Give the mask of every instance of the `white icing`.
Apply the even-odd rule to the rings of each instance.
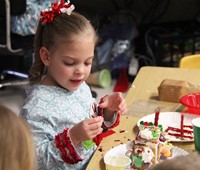
[[[144,130],[140,130],[139,135],[141,138],[146,139],[148,140],[153,139],[152,133],[151,130],[147,129],[142,129]]]
[[[152,150],[148,147],[144,147],[142,154],[142,159],[144,162],[145,163],[150,163],[152,160],[154,156],[154,154]]]

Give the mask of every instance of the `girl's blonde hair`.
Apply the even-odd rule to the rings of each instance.
[[[52,51],[56,49],[56,45],[59,45],[60,42],[66,41],[70,43],[74,40],[74,36],[76,35],[76,36],[82,33],[86,33],[90,30],[92,30],[94,34],[94,43],[96,44],[98,38],[95,30],[91,23],[82,15],[76,12],[73,12],[69,15],[68,15],[64,13],[57,15],[54,19],[52,23],[49,23],[43,24],[39,21],[35,37],[34,48],[34,62],[30,70],[30,83],[36,83],[40,82],[45,71],[45,67],[40,58],[40,54],[39,54],[41,47],[45,47],[49,50]]]
[[[31,170],[36,169],[36,154],[35,152],[34,145],[31,133],[28,126],[23,120],[10,110],[9,109],[5,107],[0,105],[0,158],[0,169],[3,170]]]

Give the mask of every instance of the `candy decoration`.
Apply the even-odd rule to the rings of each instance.
[[[158,126],[158,124],[159,116],[160,112],[158,108],[155,113],[154,125],[157,126]]]
[[[184,117],[183,113],[181,113],[181,128],[180,126],[181,130],[181,136],[185,135],[184,134],[184,130],[183,127]]]

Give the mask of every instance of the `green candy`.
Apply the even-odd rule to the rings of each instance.
[[[82,144],[86,150],[88,150],[94,146],[95,144],[92,140],[89,140],[82,142]]]
[[[144,125],[144,121],[140,121],[140,124],[143,125]]]
[[[149,122],[149,126],[153,126],[154,124],[151,122]]]

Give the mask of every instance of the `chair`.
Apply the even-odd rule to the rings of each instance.
[[[194,69],[200,69],[200,54],[195,54],[193,55],[185,56],[181,58],[179,64],[179,68],[183,68]]]
[[[26,57],[31,55],[33,51],[33,44],[34,36],[22,36],[11,32],[11,16],[14,15],[19,15],[23,14],[26,10],[26,0],[19,0],[15,1],[11,0],[0,0],[0,26],[1,24],[0,31],[0,59],[1,57],[0,69],[1,73],[0,74],[0,88],[6,86],[18,85],[22,85],[24,82],[22,84],[21,80],[24,80],[28,78],[28,74],[27,72],[32,62],[32,57]],[[9,77],[9,81],[5,80]],[[14,81],[10,81],[10,79],[14,79]]]

